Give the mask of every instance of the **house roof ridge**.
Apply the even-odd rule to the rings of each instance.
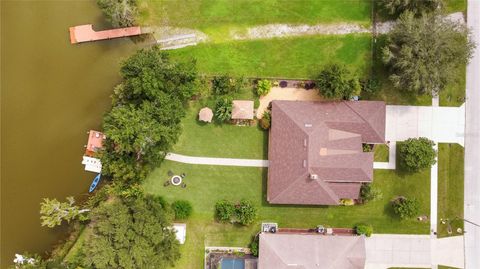
[[[371,103],[382,102],[380,101],[343,101],[346,105],[348,107],[356,114],[366,123],[367,123],[371,130],[373,130],[377,137],[378,138],[380,138],[380,140],[384,140],[382,137],[374,127],[373,129],[373,127],[369,120],[367,119],[360,113],[354,108],[350,105],[353,102],[373,102]],[[371,114],[375,114],[378,113],[379,109],[377,108],[375,112]]]

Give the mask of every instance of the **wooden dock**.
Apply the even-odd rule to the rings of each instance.
[[[94,31],[91,23],[87,25],[83,25],[71,27],[69,28],[70,34],[70,40],[71,44],[94,41],[110,39],[117,38],[140,35],[142,34],[141,28],[137,26],[135,27],[120,28],[101,31]]]

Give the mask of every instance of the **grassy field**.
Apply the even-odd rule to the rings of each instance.
[[[262,130],[256,126],[237,126],[229,124],[224,124],[220,125],[215,123],[202,123],[197,120],[198,112],[201,107],[198,103],[194,103],[187,113],[187,115],[182,122],[183,131],[178,142],[173,148],[173,152],[193,156],[222,157],[238,158],[261,159],[267,159],[267,142],[268,132]]]
[[[448,236],[446,224],[441,224],[440,219],[447,219],[452,220],[451,223],[453,234],[451,235],[457,235],[456,230],[458,228],[463,228],[463,219],[464,195],[464,148],[457,144],[439,144],[439,155],[438,160],[439,164],[438,185],[438,236],[441,237]],[[454,220],[457,217],[461,219]]]
[[[194,47],[189,47],[169,52],[175,58],[196,58],[199,71],[205,74],[219,74],[228,73],[232,75],[243,75],[251,77],[311,78],[316,77],[321,67],[328,63],[336,61],[344,63],[361,75],[367,75],[371,66],[370,47],[371,39],[369,35],[346,35],[342,36],[314,36],[263,40],[230,42],[217,44],[204,43]]]
[[[440,106],[460,106],[464,103],[464,99],[466,94],[466,66],[461,66],[458,71],[458,76],[455,81],[446,87],[440,94]]]
[[[467,8],[467,0],[446,0],[444,1],[445,5],[445,9],[446,13],[461,12],[462,12],[465,14],[466,14]]]
[[[407,175],[387,170],[376,170],[373,184],[382,190],[383,198],[365,205],[349,207],[305,206],[277,206],[268,204],[265,197],[266,179],[266,169],[256,168],[191,165],[166,161],[150,175],[144,184],[145,191],[152,194],[162,196],[169,202],[179,199],[189,200],[193,204],[194,212],[187,224],[187,241],[183,248],[183,257],[176,268],[200,268],[203,262],[204,246],[247,246],[250,241],[252,235],[259,231],[260,223],[264,221],[278,222],[281,227],[297,227],[301,228],[312,227],[321,224],[337,227],[351,227],[359,223],[367,223],[372,224],[376,233],[428,233],[429,224],[411,220],[402,221],[393,215],[389,201],[397,195],[417,198],[421,204],[421,214],[429,214],[429,191],[430,181],[429,170],[420,173]],[[214,203],[222,198],[237,201],[243,198],[251,200],[258,208],[258,217],[255,223],[247,227],[225,224],[219,224],[214,221]],[[162,185],[168,178],[167,172],[170,170],[176,173],[185,173],[187,188],[165,187]]]
[[[234,1],[226,0],[203,0],[191,1],[183,0],[179,1],[169,0],[150,1],[146,0],[139,0],[141,14],[139,20],[141,24],[167,25],[172,26],[194,28],[205,30],[212,28],[235,26],[252,26],[273,23],[306,24],[345,22],[354,22],[370,26],[371,0],[347,0],[343,1],[333,0],[297,0],[293,1],[285,0],[238,0]]]
[[[374,161],[377,162],[388,162],[389,158],[389,149],[387,145],[381,144],[379,144],[374,146]]]

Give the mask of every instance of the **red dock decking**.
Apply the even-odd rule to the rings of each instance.
[[[69,28],[70,34],[70,38],[71,44],[101,40],[117,38],[124,37],[133,36],[142,34],[141,29],[139,26],[134,27],[120,28],[108,30],[100,31],[94,31],[92,25],[88,24],[89,25],[83,25],[71,27]]]

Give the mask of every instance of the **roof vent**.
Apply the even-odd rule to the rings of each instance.
[[[305,160],[303,160],[303,167],[306,167],[307,165],[307,161]]]
[[[310,179],[314,180],[318,180],[318,178],[319,178],[317,174],[310,174]]]
[[[305,126],[307,128],[311,128],[313,125],[310,123],[305,123],[304,127]]]

